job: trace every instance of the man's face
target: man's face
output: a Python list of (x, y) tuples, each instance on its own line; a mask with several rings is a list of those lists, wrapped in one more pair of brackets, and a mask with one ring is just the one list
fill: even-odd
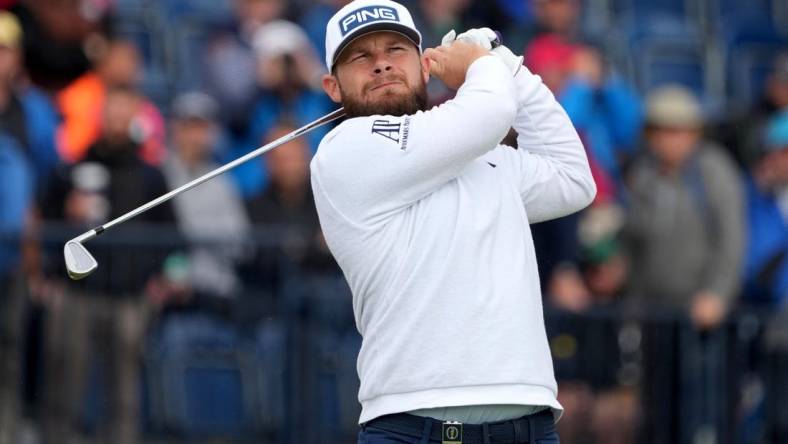
[(580, 8), (579, 0), (538, 0), (534, 3), (535, 7), (535, 14), (541, 24), (548, 28), (550, 31), (562, 34), (570, 33), (579, 20)]
[(378, 114), (387, 115), (401, 115), (410, 114), (426, 109), (427, 100), (426, 85), (429, 75), (427, 59), (420, 56), (418, 49), (412, 42), (402, 35), (394, 32), (375, 32), (364, 36), (351, 43), (341, 54), (335, 66), (333, 75), (326, 75), (323, 80), (323, 87), (332, 100), (343, 105), (348, 116), (352, 117)]
[(20, 50), (6, 46), (0, 46), (0, 83), (6, 84), (10, 84), (13, 80), (18, 72), (20, 64)]
[(140, 74), (141, 58), (138, 50), (132, 43), (123, 41), (111, 44), (103, 58), (99, 64), (98, 71), (105, 82), (114, 86), (133, 87), (137, 84), (140, 78)]
[(210, 156), (216, 141), (216, 127), (214, 123), (208, 120), (196, 118), (188, 118), (175, 121), (173, 127), (173, 138), (176, 147), (181, 155), (190, 159), (197, 160), (204, 160)]
[(771, 74), (767, 82), (767, 97), (774, 106), (781, 109), (782, 108), (788, 107), (788, 78)]
[(788, 186), (788, 143), (780, 149), (773, 150), (763, 157), (758, 163), (756, 167), (756, 177), (761, 186), (767, 189), (777, 188), (779, 187)]
[(124, 143), (130, 139), (130, 131), (133, 119), (137, 112), (140, 102), (139, 98), (133, 91), (120, 90), (108, 92), (104, 103), (103, 137), (108, 141), (115, 143)]
[(701, 128), (683, 128), (653, 127), (647, 133), (648, 144), (651, 150), (662, 163), (670, 169), (674, 169), (679, 168), (695, 149), (701, 138)]

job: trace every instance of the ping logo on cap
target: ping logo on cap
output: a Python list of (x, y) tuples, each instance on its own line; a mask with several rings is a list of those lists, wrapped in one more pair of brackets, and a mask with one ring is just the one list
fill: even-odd
[(343, 37), (353, 30), (362, 25), (379, 21), (400, 21), (397, 10), (391, 7), (385, 6), (367, 6), (353, 11), (342, 18), (339, 22), (340, 32)]

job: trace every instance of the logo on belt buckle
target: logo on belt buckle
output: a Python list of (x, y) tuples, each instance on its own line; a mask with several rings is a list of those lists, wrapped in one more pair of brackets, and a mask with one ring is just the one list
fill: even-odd
[(462, 423), (453, 421), (447, 421), (442, 423), (442, 444), (462, 444)]

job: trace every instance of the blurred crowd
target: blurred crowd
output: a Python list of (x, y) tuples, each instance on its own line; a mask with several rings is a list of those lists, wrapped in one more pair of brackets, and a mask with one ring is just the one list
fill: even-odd
[[(44, 443), (64, 443), (71, 434), (86, 381), (88, 355), (101, 353), (111, 362), (110, 407), (105, 433), (116, 443), (139, 442), (139, 359), (147, 326), (166, 310), (207, 307), (250, 289), (270, 290), (272, 261), (247, 247), (262, 229), (274, 227), (284, 255), (299, 267), (323, 273), (337, 273), (320, 233), (309, 184), (308, 162), (328, 128), (316, 130), (114, 229), (112, 236), (126, 240), (123, 249), (90, 245), (100, 265), (93, 277), (78, 283), (67, 280), (58, 251), (44, 249), (38, 239), (49, 226), (75, 234), (107, 221), (323, 115), (337, 107), (322, 92), (325, 22), (346, 0), (160, 0), (2, 0), (0, 6), (0, 269), (0, 443), (11, 442), (19, 414), (20, 346), (26, 339), (22, 313), (30, 303), (44, 310), (44, 391), (40, 403)], [(688, 67), (679, 60), (641, 72), (637, 54), (622, 62), (609, 28), (615, 14), (639, 24), (639, 1), (597, 2), (590, 0), (407, 0), (427, 47), (436, 45), (446, 31), (484, 25), (499, 29), (512, 50), (523, 54), (526, 67), (541, 77), (567, 111), (585, 145), (599, 192), (594, 204), (579, 214), (532, 226), (547, 307), (577, 314), (601, 307), (620, 307), (634, 318), (658, 311), (683, 316), (703, 338), (720, 327), (732, 312), (746, 306), (777, 315), (788, 310), (788, 36), (777, 32), (754, 66), (763, 71), (745, 100), (739, 100), (736, 86), (697, 85), (692, 75), (671, 75)], [(566, 443), (600, 432), (607, 442), (632, 442), (637, 413), (633, 391), (568, 383), (561, 396), (568, 412), (560, 424)], [(664, 4), (683, 4), (682, 27), (693, 23), (705, 39), (738, 11), (718, 10), (718, 18), (693, 21), (691, 5), (712, 4), (734, 8), (736, 1), (652, 2), (659, 20), (673, 12)], [(428, 88), (433, 105), (449, 99), (454, 92), (432, 81)], [(777, 7), (752, 6), (777, 29)], [(176, 237), (190, 248), (160, 248)], [(600, 13), (601, 2), (620, 7)], [(736, 82), (735, 65), (723, 70)], [(667, 74), (654, 81), (655, 72), (667, 66)], [(176, 29), (178, 39), (164, 38)]]

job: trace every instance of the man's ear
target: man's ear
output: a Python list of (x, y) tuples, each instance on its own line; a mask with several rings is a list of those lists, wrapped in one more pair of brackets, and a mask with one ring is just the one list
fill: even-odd
[(341, 91), (339, 87), (338, 79), (333, 75), (329, 74), (325, 74), (322, 79), (322, 85), (323, 89), (333, 102), (337, 103), (341, 103), (342, 98), (341, 95)]

